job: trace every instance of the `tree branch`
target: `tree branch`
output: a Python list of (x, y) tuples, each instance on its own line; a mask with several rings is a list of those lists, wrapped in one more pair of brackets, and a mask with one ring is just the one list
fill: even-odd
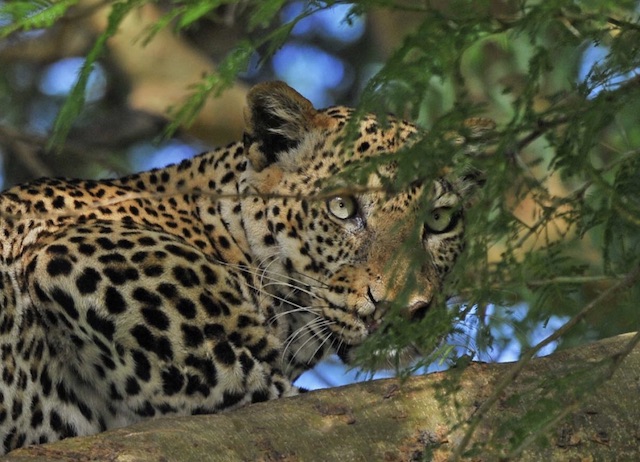
[[(463, 369), (410, 378), (406, 382), (390, 379), (313, 392), (294, 398), (272, 401), (217, 415), (153, 419), (133, 426), (82, 438), (72, 438), (57, 443), (18, 450), (1, 460), (6, 462), (127, 460), (133, 462), (166, 460), (177, 461), (299, 461), (367, 461), (446, 460), (459, 445), (465, 429), (458, 424), (478, 412), (478, 403), (483, 401), (513, 366), (508, 364), (475, 364)], [(640, 348), (636, 345), (640, 335), (628, 334), (530, 361), (512, 381), (509, 391), (502, 394), (499, 406), (493, 406), (484, 417), (470, 442), (475, 445), (474, 460), (497, 460), (509, 452), (508, 447), (517, 446), (519, 460), (612, 460), (635, 460), (638, 456), (637, 430), (640, 414), (635, 392), (640, 371)], [(519, 436), (513, 432), (534, 408), (551, 395), (554, 399), (547, 405), (565, 409), (541, 424), (532, 435)], [(598, 364), (609, 363), (618, 361), (617, 371), (597, 389), (589, 381)], [(587, 391), (579, 400), (568, 398), (558, 376), (584, 371), (571, 383)], [(526, 428), (536, 428), (530, 421)]]
[(466, 432), (460, 444), (456, 449), (453, 455), (453, 460), (459, 460), (470, 442), (474, 432), (484, 417), (494, 405), (502, 396), (505, 389), (512, 384), (515, 379), (523, 370), (530, 361), (546, 346), (560, 338), (581, 321), (596, 307), (613, 296), (637, 284), (640, 277), (640, 266), (638, 266), (627, 274), (625, 278), (605, 291), (586, 305), (583, 308), (579, 313), (574, 316), (561, 327), (528, 351), (524, 352), (520, 360), (511, 367), (507, 374), (505, 374), (497, 386), (492, 389), (492, 393), (490, 397), (484, 401), (472, 418), (469, 420)]

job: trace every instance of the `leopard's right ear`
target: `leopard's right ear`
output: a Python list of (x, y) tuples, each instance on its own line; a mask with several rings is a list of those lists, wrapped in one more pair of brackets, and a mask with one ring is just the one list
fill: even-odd
[(254, 169), (259, 171), (278, 160), (279, 154), (288, 151), (297, 147), (304, 137), (318, 122), (318, 113), (310, 101), (283, 82), (276, 81), (256, 85), (248, 93), (245, 111), (245, 119), (246, 127), (244, 137), (245, 151)]
[[(465, 120), (462, 128), (459, 133), (452, 135), (451, 140), (454, 144), (461, 147), (464, 156), (475, 157), (485, 157), (491, 155), (490, 145), (495, 139), (495, 133), (496, 125), (494, 121), (490, 119), (482, 117), (474, 117)], [(479, 189), (483, 187), (486, 181), (485, 172), (471, 167), (467, 167), (463, 174), (453, 181), (455, 190), (462, 199), (465, 208), (471, 207), (478, 199), (477, 194)]]

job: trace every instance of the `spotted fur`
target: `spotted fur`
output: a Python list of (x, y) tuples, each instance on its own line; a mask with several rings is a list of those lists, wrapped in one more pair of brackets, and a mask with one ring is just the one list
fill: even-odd
[(420, 289), (406, 295), (406, 312), (412, 317), (422, 316), (462, 247), (463, 224), (460, 194), (447, 180), (437, 180), (432, 188), (433, 210), (452, 211), (441, 230), (422, 223), (417, 205), (425, 185), (419, 184), (393, 195), (381, 192), (383, 176), (372, 175), (366, 188), (355, 194), (338, 181), (335, 195), (326, 196), (325, 185), (357, 160), (397, 151), (417, 131), (412, 124), (394, 120), (385, 129), (371, 116), (363, 118), (352, 150), (339, 143), (351, 111), (341, 107), (316, 111), (308, 101), (281, 82), (259, 85), (249, 92), (245, 140), (165, 168), (107, 181), (44, 179), (11, 188), (0, 197), (0, 451), (103, 431), (152, 417), (209, 413), (298, 393), (291, 381), (329, 354), (337, 351), (345, 358), (379, 326), (388, 303), (402, 291), (407, 269), (390, 263), (417, 228), (421, 230), (414, 247), (426, 262), (413, 275)]

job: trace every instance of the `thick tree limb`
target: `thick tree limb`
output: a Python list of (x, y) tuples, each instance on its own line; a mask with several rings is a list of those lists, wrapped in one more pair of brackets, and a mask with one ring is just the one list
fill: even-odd
[[(384, 380), (310, 393), (299, 397), (254, 405), (232, 412), (218, 415), (159, 419), (89, 437), (69, 439), (58, 443), (14, 451), (3, 461), (90, 461), (94, 460), (133, 461), (166, 461), (317, 460), (364, 461), (447, 460), (464, 434), (466, 421), (492, 392), (494, 386), (511, 366), (503, 364), (472, 364), (464, 369), (412, 378), (402, 384), (397, 380)], [(637, 404), (640, 384), (640, 348), (636, 347), (625, 357), (621, 355), (634, 337), (630, 334), (602, 341), (533, 361), (525, 368), (482, 422), (474, 434), (467, 456), (477, 460), (496, 460), (515, 457), (519, 460), (637, 460), (640, 455), (640, 408)], [(622, 357), (622, 363), (609, 380), (600, 381)], [(518, 443), (533, 443), (512, 453)]]

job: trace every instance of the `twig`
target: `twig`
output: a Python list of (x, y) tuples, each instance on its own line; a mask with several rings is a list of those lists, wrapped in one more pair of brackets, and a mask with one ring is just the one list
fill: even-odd
[(607, 281), (614, 280), (620, 280), (624, 276), (600, 275), (595, 276), (561, 276), (549, 279), (527, 281), (526, 284), (529, 287), (537, 287), (561, 284), (582, 284), (586, 283)]
[(34, 139), (22, 133), (4, 126), (0, 125), (0, 142), (3, 142), (9, 146), (16, 152), (18, 161), (20, 161), (34, 177), (52, 176), (52, 172), (44, 162), (38, 156), (35, 149), (33, 149)]
[(39, 157), (35, 149), (30, 145), (22, 141), (16, 141), (11, 144), (17, 155), (17, 158), (27, 169), (34, 177), (53, 176), (53, 173), (49, 168)]
[(557, 340), (581, 321), (596, 307), (617, 293), (624, 290), (628, 289), (640, 280), (640, 265), (638, 265), (624, 277), (624, 279), (601, 294), (589, 303), (577, 314), (556, 331), (532, 348), (524, 353), (521, 359), (515, 364), (495, 387), (490, 397), (481, 405), (470, 419), (468, 423), (468, 427), (460, 443), (456, 448), (452, 456), (453, 461), (460, 461), (464, 451), (468, 445), (478, 425), (489, 410), (498, 400), (504, 391), (513, 381), (542, 348)]
[[(572, 402), (568, 404), (552, 419), (548, 422), (539, 430), (530, 434), (513, 450), (505, 457), (510, 460), (515, 460), (521, 455), (522, 451), (535, 441), (541, 434), (553, 428), (559, 422), (571, 412), (580, 406), (580, 397), (575, 398)], [(640, 342), (640, 331), (638, 331), (626, 345), (624, 349), (613, 356), (611, 364), (604, 375), (603, 374), (592, 383), (591, 392), (611, 378), (615, 372), (621, 365), (624, 360), (634, 349)]]
[[(102, 148), (97, 148), (91, 145), (76, 141), (67, 140), (64, 145), (63, 151), (82, 158), (91, 155), (93, 161), (105, 167), (121, 173), (121, 167), (109, 160), (111, 156), (107, 150)], [(47, 139), (41, 135), (29, 134), (11, 127), (4, 125), (0, 125), (0, 142), (12, 147), (17, 146), (17, 143), (34, 146), (46, 152)], [(43, 171), (29, 169), (35, 173), (34, 177), (43, 176), (51, 176), (50, 174)], [(50, 169), (41, 162), (41, 166), (48, 170)]]

